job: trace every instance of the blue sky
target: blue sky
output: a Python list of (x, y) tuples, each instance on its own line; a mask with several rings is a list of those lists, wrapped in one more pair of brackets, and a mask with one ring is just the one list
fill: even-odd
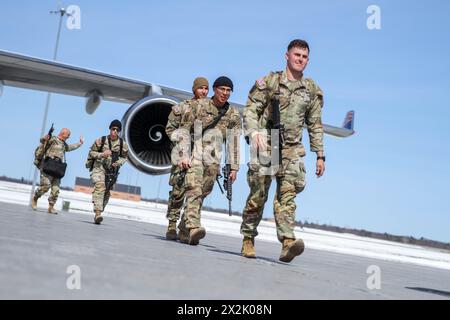
[[(220, 75), (228, 75), (235, 83), (231, 101), (244, 103), (249, 90), (256, 79), (273, 70), (282, 70), (285, 66), (284, 54), (289, 41), (295, 38), (307, 39), (311, 48), (310, 63), (305, 73), (321, 86), (325, 95), (323, 121), (328, 124), (341, 125), (346, 112), (351, 109), (356, 111), (355, 135), (344, 140), (325, 136), (326, 172), (321, 179), (315, 177), (315, 154), (309, 153), (305, 158), (307, 173), (307, 188), (297, 198), (297, 219), (348, 227), (426, 238), (450, 242), (450, 89), (450, 45), (448, 41), (450, 2), (446, 1), (301, 1), (282, 1), (262, 3), (258, 1), (172, 1), (162, 2), (136, 1), (88, 1), (74, 0), (63, 5), (76, 4), (81, 8), (81, 30), (62, 30), (58, 61), (105, 72), (189, 90), (194, 77), (202, 75), (212, 81)], [(46, 97), (46, 93), (6, 87), (0, 100), (0, 128), (3, 133), (2, 148), (7, 156), (0, 157), (0, 175), (32, 178), (33, 151), (38, 142)], [(52, 59), (59, 17), (48, 12), (57, 9), (57, 1), (2, 1), (0, 9), (0, 49)], [(73, 130), (70, 142), (75, 142), (82, 133), (87, 141), (80, 150), (67, 154), (69, 169), (62, 185), (73, 186), (76, 176), (89, 177), (84, 165), (89, 146), (95, 138), (106, 133), (109, 122), (115, 118), (121, 119), (129, 105), (104, 102), (92, 117), (84, 112), (84, 98), (52, 95), (48, 125), (53, 121), (58, 129), (65, 125)], [(119, 182), (142, 185), (143, 197), (168, 197), (168, 175), (154, 177), (140, 173), (128, 164), (121, 171)], [(243, 210), (248, 192), (244, 163), (234, 187), (233, 210)], [(366, 25), (368, 5), (377, 4), (381, 10), (381, 30), (369, 30)], [(216, 187), (204, 204), (226, 208), (226, 200)], [(273, 183), (264, 216), (272, 218)], [(303, 142), (308, 146), (306, 131)]]

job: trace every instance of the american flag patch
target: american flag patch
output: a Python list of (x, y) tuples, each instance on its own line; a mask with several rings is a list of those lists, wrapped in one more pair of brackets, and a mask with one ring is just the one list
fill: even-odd
[(172, 108), (172, 110), (175, 114), (179, 114), (180, 112), (180, 107), (178, 105), (174, 105)]
[(263, 87), (265, 86), (265, 82), (263, 77), (259, 79), (256, 81), (256, 82), (259, 87)]

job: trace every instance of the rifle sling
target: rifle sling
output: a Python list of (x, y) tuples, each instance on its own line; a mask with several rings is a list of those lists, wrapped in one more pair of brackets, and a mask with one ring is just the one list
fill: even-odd
[(220, 109), (219, 115), (207, 126), (202, 130), (202, 136), (208, 130), (215, 127), (217, 124), (226, 113), (228, 111), (229, 107), (229, 103), (227, 101), (224, 106)]

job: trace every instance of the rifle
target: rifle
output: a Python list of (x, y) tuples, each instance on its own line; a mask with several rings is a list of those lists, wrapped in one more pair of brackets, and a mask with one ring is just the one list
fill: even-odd
[(45, 155), (45, 153), (47, 150), (49, 140), (53, 137), (52, 136), (54, 129), (54, 123), (52, 123), (51, 127), (48, 132), (49, 139), (44, 142), (44, 148), (43, 146), (44, 152), (43, 154)]
[(178, 175), (177, 181), (176, 183), (179, 188), (181, 188), (183, 185), (185, 181), (185, 178), (187, 171), (186, 169), (182, 170)]
[(280, 110), (280, 104), (278, 95), (274, 95), (271, 101), (271, 103), (273, 110), (273, 129), (278, 130), (278, 135), (272, 138), (272, 153), (278, 153), (278, 170), (276, 175), (277, 187), (277, 195), (278, 201), (281, 201), (281, 190), (280, 192), (281, 185), (280, 176), (282, 173), (282, 146), (284, 143), (284, 127), (281, 123)]
[[(227, 163), (226, 164), (228, 157), (228, 150), (227, 145), (225, 140), (225, 164), (222, 169), (223, 176), (219, 174), (216, 178), (216, 180), (219, 186), (221, 193), (224, 194), (224, 188), (226, 191), (226, 197), (228, 200), (228, 205), (229, 203), (228, 210), (229, 216), (232, 216), (232, 183), (230, 179), (231, 168), (231, 164)], [(224, 178), (223, 183), (223, 190), (221, 185), (220, 184), (219, 179), (223, 177)]]
[(232, 183), (230, 179), (231, 168), (231, 164), (225, 164), (222, 169), (224, 177), (223, 184), (224, 188), (226, 191), (226, 197), (228, 200), (228, 205), (229, 203), (228, 210), (229, 216), (232, 216), (232, 210), (231, 206), (232, 202)]
[[(112, 190), (113, 187), (117, 180), (119, 173), (119, 168), (118, 166), (114, 167), (111, 165), (109, 168), (105, 169), (105, 192), (103, 202), (103, 207), (104, 209), (107, 203), (107, 198), (106, 196), (110, 190)], [(112, 152), (112, 160), (111, 164), (115, 163), (115, 162), (119, 160), (119, 152)]]
[(52, 125), (48, 132), (49, 139), (44, 141), (44, 142), (39, 144), (39, 145), (35, 150), (35, 155), (34, 164), (40, 171), (42, 168), (42, 164), (44, 160), (46, 152), (50, 146), (49, 142), (52, 136), (52, 134), (54, 130), (54, 125), (52, 122)]
[(52, 135), (52, 134), (54, 130), (54, 123), (52, 123), (51, 128), (49, 130), (48, 134), (51, 139)]

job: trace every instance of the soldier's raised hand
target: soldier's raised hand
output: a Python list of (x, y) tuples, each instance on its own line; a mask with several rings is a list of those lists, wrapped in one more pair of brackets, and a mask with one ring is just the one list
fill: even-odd
[(83, 144), (84, 143), (84, 139), (82, 135), (80, 137), (80, 143)]

